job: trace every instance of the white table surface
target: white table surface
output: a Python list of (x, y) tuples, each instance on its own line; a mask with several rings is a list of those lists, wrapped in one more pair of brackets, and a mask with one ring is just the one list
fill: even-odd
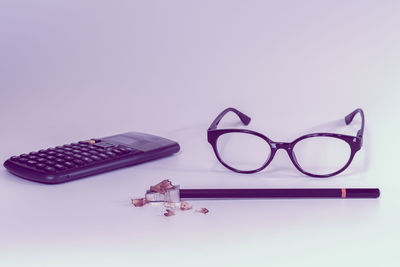
[[(129, 131), (141, 131), (170, 138), (181, 143), (181, 152), (168, 158), (60, 185), (44, 185), (16, 178), (4, 169), (0, 172), (0, 266), (319, 266), (399, 266), (399, 145), (400, 26), (398, 1), (335, 1), (331, 3), (286, 1), (278, 3), (262, 1), (243, 2), (235, 1), (161, 1), (157, 2), (129, 1), (108, 2), (86, 1), (1, 1), (0, 6), (0, 159), (4, 161), (10, 156), (93, 137), (101, 137)], [(274, 140), (291, 141), (302, 134), (321, 130), (355, 134), (360, 121), (346, 128), (340, 119), (357, 107), (363, 107), (366, 117), (365, 144), (349, 168), (341, 175), (327, 179), (313, 179), (298, 173), (285, 153), (280, 151), (266, 171), (251, 175), (235, 174), (223, 168), (217, 161), (206, 139), (206, 129), (218, 113), (228, 106), (236, 107), (253, 118), (249, 128), (261, 131)], [(142, 196), (147, 188), (166, 177), (183, 188), (380, 187), (382, 194), (380, 199), (226, 200), (190, 201), (195, 209), (205, 207), (211, 211), (204, 215), (193, 211), (179, 212), (174, 217), (165, 217), (161, 206), (133, 207), (129, 199)], [(235, 119), (231, 115), (224, 123), (228, 124)]]

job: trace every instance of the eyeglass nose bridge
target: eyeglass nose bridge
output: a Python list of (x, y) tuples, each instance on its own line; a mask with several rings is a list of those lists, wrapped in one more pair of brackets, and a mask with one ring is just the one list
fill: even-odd
[(283, 149), (287, 151), (290, 151), (292, 148), (292, 143), (282, 142), (271, 142), (271, 147), (276, 150)]

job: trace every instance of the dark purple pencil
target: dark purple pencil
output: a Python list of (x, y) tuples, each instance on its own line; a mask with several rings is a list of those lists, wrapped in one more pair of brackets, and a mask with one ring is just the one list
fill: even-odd
[(380, 190), (377, 188), (300, 188), (296, 189), (290, 188), (262, 189), (180, 189), (178, 185), (164, 194), (148, 191), (145, 198), (149, 201), (163, 201), (178, 202), (182, 199), (243, 199), (266, 198), (378, 198), (380, 195)]

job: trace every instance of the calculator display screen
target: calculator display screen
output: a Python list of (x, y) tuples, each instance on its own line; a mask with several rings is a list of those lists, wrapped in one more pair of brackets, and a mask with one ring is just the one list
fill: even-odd
[(122, 144), (129, 145), (130, 145), (136, 142), (136, 140), (132, 138), (127, 137), (122, 135), (116, 135), (118, 136), (114, 136), (112, 139), (117, 142)]
[[(160, 137), (147, 134), (140, 133), (134, 132), (127, 133), (103, 138), (101, 140), (107, 143), (127, 146), (144, 152), (149, 151), (160, 149), (168, 146), (175, 145), (172, 141)], [(98, 143), (101, 144), (102, 142)]]

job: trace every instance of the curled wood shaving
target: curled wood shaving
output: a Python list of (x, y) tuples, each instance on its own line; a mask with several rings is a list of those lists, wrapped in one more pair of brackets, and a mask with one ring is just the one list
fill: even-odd
[(172, 189), (174, 187), (171, 182), (167, 179), (166, 179), (155, 185), (150, 187), (150, 191), (159, 193), (164, 194), (165, 194), (167, 190)]

